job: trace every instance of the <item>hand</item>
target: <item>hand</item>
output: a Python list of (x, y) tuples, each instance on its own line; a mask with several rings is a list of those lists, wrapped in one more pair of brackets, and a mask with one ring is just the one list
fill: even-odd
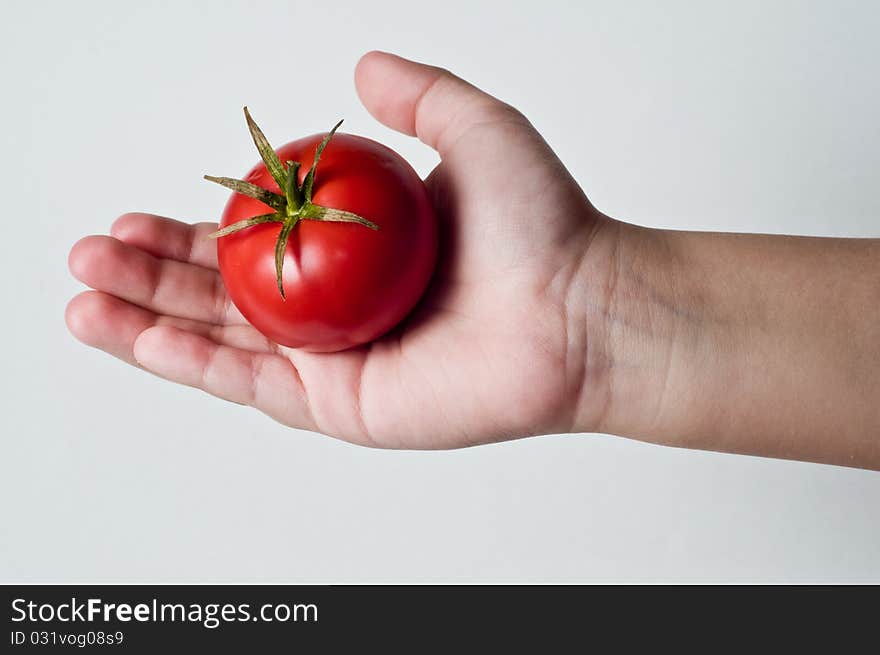
[(284, 424), (337, 436), (360, 444), (400, 448), (452, 448), (534, 434), (560, 432), (601, 425), (607, 358), (588, 339), (590, 307), (600, 306), (614, 250), (612, 222), (596, 211), (541, 137), (520, 113), (445, 71), (381, 53), (369, 53), (357, 64), (356, 87), (367, 109), (386, 126), (417, 137), (440, 153), (442, 161), (426, 181), (441, 223), (441, 258), (431, 288), (412, 317), (385, 338), (358, 349), (332, 354), (314, 354), (277, 346), (250, 327), (228, 298), (217, 270), (215, 243), (206, 238), (216, 224), (191, 225), (147, 214), (126, 214), (113, 223), (110, 236), (89, 236), (76, 243), (70, 254), (70, 271), (92, 289), (72, 299), (66, 312), (69, 329), (80, 340), (163, 377), (260, 410)]
[(880, 321), (880, 240), (695, 233), (646, 229), (613, 220), (596, 211), (537, 132), (520, 113), (445, 71), (381, 53), (368, 53), (358, 65), (355, 81), (364, 104), (383, 124), (419, 138), (441, 154), (441, 163), (426, 180), (441, 222), (441, 256), (431, 288), (412, 316), (390, 334), (369, 346), (336, 354), (315, 354), (279, 347), (250, 327), (229, 300), (217, 271), (215, 245), (205, 237), (215, 224), (190, 225), (152, 215), (128, 214), (115, 221), (110, 236), (87, 237), (75, 245), (69, 258), (72, 274), (94, 289), (72, 299), (66, 315), (71, 332), (83, 341), (166, 378), (263, 411), (283, 423), (382, 448), (452, 448), (541, 433), (602, 431), (672, 445), (880, 468), (880, 356), (876, 328)]

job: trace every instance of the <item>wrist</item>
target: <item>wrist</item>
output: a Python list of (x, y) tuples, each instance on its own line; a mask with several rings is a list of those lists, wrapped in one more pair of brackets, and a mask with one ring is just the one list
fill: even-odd
[(585, 252), (591, 274), (579, 282), (579, 291), (586, 298), (578, 315), (587, 333), (582, 382), (572, 425), (572, 431), (603, 432), (676, 446), (880, 468), (878, 390), (876, 325), (880, 324), (878, 268), (880, 240), (830, 239), (652, 230), (610, 221)]
[(606, 218), (600, 225), (584, 256), (583, 275), (572, 292), (583, 298), (576, 314), (586, 333), (582, 383), (576, 401), (572, 431), (608, 433), (668, 444), (713, 448), (712, 444), (690, 442), (705, 432), (693, 428), (713, 419), (706, 415), (706, 408), (695, 403), (694, 384), (711, 384), (720, 377), (700, 382), (699, 371), (722, 369), (721, 343), (706, 315), (706, 307), (676, 251), (675, 232), (640, 227)]

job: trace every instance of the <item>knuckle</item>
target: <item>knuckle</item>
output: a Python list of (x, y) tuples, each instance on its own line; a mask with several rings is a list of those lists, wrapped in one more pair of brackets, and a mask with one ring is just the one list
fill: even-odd
[(111, 225), (110, 234), (118, 238), (129, 233), (132, 227), (136, 224), (139, 214), (132, 212), (128, 212), (122, 214), (115, 219)]

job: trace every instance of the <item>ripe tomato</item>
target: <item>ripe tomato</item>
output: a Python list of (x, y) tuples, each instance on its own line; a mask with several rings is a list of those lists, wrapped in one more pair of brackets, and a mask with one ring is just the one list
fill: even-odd
[[(426, 288), (435, 265), (438, 227), (425, 185), (410, 165), (390, 148), (364, 137), (330, 133), (301, 138), (277, 149), (278, 162), (288, 162), (287, 170), (294, 173), (301, 200), (308, 182), (307, 166), (315, 159), (311, 203), (319, 209), (342, 210), (363, 219), (363, 224), (331, 217), (315, 220), (306, 215), (292, 226), (276, 261), (276, 246), (283, 228), (284, 208), (267, 222), (248, 226), (218, 238), (219, 269), (231, 299), (247, 320), (268, 338), (282, 345), (322, 352), (338, 351), (372, 341), (391, 329), (410, 312)], [(221, 229), (256, 216), (268, 216), (276, 208), (238, 191), (229, 199), (222, 216)], [(284, 175), (260, 162), (247, 174), (245, 181), (284, 198), (284, 191), (276, 180)], [(259, 149), (261, 133), (248, 114), (248, 120)], [(223, 184), (226, 178), (208, 178)], [(326, 149), (318, 150), (323, 139)]]

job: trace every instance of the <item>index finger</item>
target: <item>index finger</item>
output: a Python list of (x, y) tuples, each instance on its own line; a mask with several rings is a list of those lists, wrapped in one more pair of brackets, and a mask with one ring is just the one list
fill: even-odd
[(111, 235), (119, 240), (143, 250), (159, 258), (174, 260), (193, 264), (214, 270), (218, 268), (217, 259), (216, 242), (206, 236), (217, 229), (217, 224), (208, 222), (191, 224), (153, 214), (134, 212), (122, 215), (113, 224), (110, 231)]

